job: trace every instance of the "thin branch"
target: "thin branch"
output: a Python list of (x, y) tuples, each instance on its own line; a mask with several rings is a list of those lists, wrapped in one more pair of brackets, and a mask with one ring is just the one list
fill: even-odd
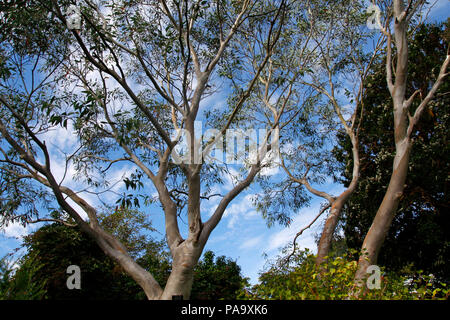
[(39, 218), (35, 220), (27, 220), (26, 222), (30, 224), (33, 224), (41, 222), (54, 222), (62, 224), (68, 227), (77, 227), (77, 224), (72, 224), (60, 219), (43, 218)]
[(331, 206), (330, 202), (323, 207), (321, 209), (314, 219), (306, 226), (299, 231), (295, 236), (292, 242), (293, 246), (293, 249), (291, 253), (286, 258), (285, 263), (288, 264), (291, 258), (295, 253), (296, 251), (296, 242), (298, 237), (302, 235), (304, 231), (310, 228), (325, 211), (331, 207)]
[(309, 183), (306, 177), (306, 176), (299, 178), (295, 177), (286, 166), (284, 162), (284, 159), (282, 155), (280, 155), (281, 162), (280, 164), (281, 166), (288, 175), (291, 180), (305, 186), (309, 192), (310, 191), (313, 194), (317, 196), (321, 197), (325, 199), (330, 203), (332, 203), (335, 201), (335, 197), (334, 197), (327, 193), (322, 191), (320, 191), (312, 187)]

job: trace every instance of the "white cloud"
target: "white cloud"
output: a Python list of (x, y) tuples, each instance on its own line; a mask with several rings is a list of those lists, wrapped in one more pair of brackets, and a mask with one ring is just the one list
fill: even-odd
[(62, 150), (66, 152), (71, 151), (78, 142), (78, 138), (76, 132), (70, 129), (73, 127), (73, 121), (69, 119), (67, 125), (67, 129), (61, 126), (57, 126), (53, 128), (47, 132), (43, 135), (42, 140), (47, 142), (47, 147), (52, 151)]
[(8, 226), (2, 229), (1, 232), (7, 237), (17, 238), (17, 239), (27, 235), (32, 231), (30, 226), (28, 225), (24, 227), (22, 224), (16, 222), (8, 224)]
[(236, 170), (232, 167), (230, 167), (228, 168), (229, 174), (225, 174), (223, 175), (224, 183), (221, 187), (221, 188), (223, 192), (227, 192), (231, 190), (234, 187), (241, 177), (241, 174)]
[(250, 219), (258, 215), (257, 214), (253, 207), (252, 200), (253, 196), (252, 194), (248, 194), (238, 202), (232, 203), (225, 211), (223, 217), (225, 218), (229, 218), (228, 223), (228, 228), (233, 228), (238, 221), (242, 219)]
[(252, 248), (256, 246), (260, 243), (263, 238), (263, 236), (261, 235), (259, 236), (253, 237), (246, 240), (238, 247), (241, 249), (248, 249)]
[[(60, 183), (64, 177), (64, 184), (72, 183), (75, 170), (72, 164), (68, 164), (66, 173), (66, 155), (73, 153), (78, 145), (78, 138), (75, 132), (71, 130), (72, 126), (72, 120), (68, 121), (67, 129), (62, 127), (58, 126), (43, 134), (39, 135), (40, 140), (46, 144), (50, 156), (51, 166), (51, 170), (57, 182)], [(37, 160), (44, 164), (44, 158)]]

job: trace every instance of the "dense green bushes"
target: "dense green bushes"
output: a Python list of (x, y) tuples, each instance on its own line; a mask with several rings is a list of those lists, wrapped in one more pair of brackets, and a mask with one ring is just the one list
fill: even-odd
[[(265, 272), (261, 274), (257, 285), (242, 291), (240, 298), (245, 299), (251, 299), (316, 300), (373, 299), (379, 300), (388, 299), (398, 300), (425, 299), (446, 299), (449, 295), (447, 284), (438, 282), (432, 275), (426, 276), (420, 272), (412, 273), (406, 271), (402, 273), (389, 273), (381, 268), (380, 289), (368, 289), (365, 284), (361, 290), (355, 285), (354, 276), (358, 263), (352, 259), (354, 252), (337, 257), (329, 258), (319, 269), (315, 264), (315, 256), (308, 251), (302, 251), (294, 256), (288, 263), (284, 259), (280, 259)], [(369, 282), (373, 279), (367, 278)]]
[[(53, 224), (42, 227), (32, 234), (25, 238), (24, 246), (28, 251), (16, 263), (17, 269), (13, 270), (12, 264), (4, 258), (0, 260), (0, 300), (40, 300), (44, 299), (59, 300), (141, 300), (146, 298), (141, 288), (112, 260), (104, 254), (93, 240), (76, 228), (71, 228), (58, 224)], [(246, 279), (242, 277), (240, 266), (234, 261), (224, 256), (215, 256), (212, 251), (206, 251), (203, 258), (194, 269), (194, 281), (191, 294), (191, 299), (236, 299), (238, 291), (248, 284)], [(152, 272), (159, 283), (164, 286), (171, 271), (171, 260), (166, 248), (159, 242), (145, 238), (141, 239), (132, 227), (133, 223), (129, 222), (122, 225), (132, 229), (120, 230), (119, 236), (131, 251), (139, 255), (137, 259), (141, 266)], [(67, 290), (66, 282), (68, 275), (66, 271), (67, 267), (73, 264), (80, 266), (81, 272), (81, 290)], [(110, 227), (115, 230), (114, 224), (110, 223)]]

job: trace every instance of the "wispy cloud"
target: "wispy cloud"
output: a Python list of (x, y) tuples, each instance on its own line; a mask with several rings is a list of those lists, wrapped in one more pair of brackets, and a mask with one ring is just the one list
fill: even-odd
[(11, 223), (6, 227), (1, 229), (1, 231), (5, 237), (9, 238), (13, 238), (20, 239), (24, 236), (28, 235), (31, 231), (32, 227), (29, 225), (25, 226), (25, 227), (21, 224), (17, 222), (13, 222), (15, 223)]
[(260, 236), (256, 236), (248, 239), (243, 242), (239, 247), (241, 249), (250, 249), (255, 247), (259, 245), (263, 238), (263, 237), (261, 234)]
[(228, 227), (233, 228), (238, 221), (242, 219), (250, 219), (253, 217), (258, 216), (254, 208), (252, 202), (253, 196), (252, 194), (248, 194), (238, 202), (233, 203), (225, 210), (224, 215), (225, 220), (228, 218)]

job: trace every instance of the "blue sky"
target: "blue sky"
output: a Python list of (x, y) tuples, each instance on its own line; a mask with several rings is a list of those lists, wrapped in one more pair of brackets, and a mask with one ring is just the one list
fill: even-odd
[[(276, 225), (271, 228), (267, 228), (266, 221), (254, 209), (251, 202), (252, 195), (260, 191), (256, 185), (251, 185), (247, 190), (234, 199), (227, 209), (222, 220), (218, 226), (212, 233), (210, 238), (206, 245), (205, 250), (212, 250), (218, 255), (224, 255), (233, 259), (241, 266), (243, 275), (250, 278), (252, 283), (256, 283), (258, 276), (266, 261), (262, 254), (266, 254), (269, 258), (274, 257), (279, 253), (279, 249), (292, 241), (295, 234), (312, 220), (318, 212), (322, 199), (313, 198), (309, 207), (303, 208), (296, 213), (292, 215), (293, 219), (290, 227), (283, 227)], [(24, 227), (17, 224), (11, 224), (0, 232), (0, 257), (11, 252), (20, 246), (22, 236), (27, 234), (40, 226), (36, 225)], [(308, 248), (315, 252), (316, 248), (314, 235), (320, 233), (324, 217), (323, 216), (297, 240), (298, 246), (302, 248)], [(54, 142), (54, 155), (62, 158), (62, 154), (57, 152), (58, 148), (68, 147), (75, 142), (74, 138), (63, 131), (53, 131), (47, 138)], [(430, 12), (428, 21), (441, 21), (447, 18), (450, 12), (450, 0), (439, 0)], [(164, 233), (164, 224), (162, 212), (158, 206), (152, 206), (149, 210), (150, 218), (155, 226), (160, 232)], [(110, 181), (120, 181), (123, 174), (132, 171), (132, 166), (127, 167), (119, 167), (110, 173)], [(207, 219), (210, 213), (219, 200), (214, 198), (210, 201), (202, 204), (203, 220)], [(336, 184), (331, 183), (321, 186), (321, 189), (335, 195), (342, 191), (343, 187)], [(86, 194), (87, 200), (96, 203), (97, 201), (93, 195)], [(232, 184), (230, 179), (222, 188), (224, 193)], [(61, 177), (64, 169), (56, 166), (57, 176)], [(186, 225), (180, 220), (180, 227), (186, 236)], [(76, 187), (78, 183), (69, 177), (66, 183), (70, 183)], [(283, 175), (279, 168), (272, 173), (276, 175)], [(121, 184), (114, 191), (120, 191)], [(225, 101), (215, 101), (216, 105)], [(113, 200), (114, 196), (105, 195)], [(161, 236), (155, 233), (156, 238)]]

